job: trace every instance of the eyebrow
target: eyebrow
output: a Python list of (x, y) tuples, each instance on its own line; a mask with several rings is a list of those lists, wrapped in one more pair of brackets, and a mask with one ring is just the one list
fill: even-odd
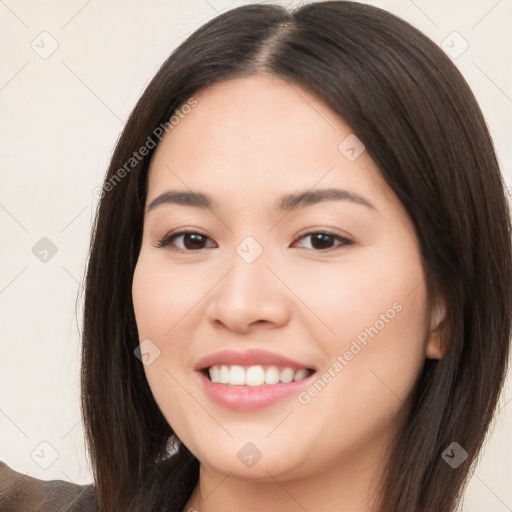
[[(369, 201), (356, 193), (345, 190), (333, 188), (310, 191), (304, 191), (281, 196), (275, 201), (274, 208), (279, 212), (288, 212), (319, 203), (323, 201), (345, 201), (364, 206), (377, 212), (377, 208)], [(170, 190), (161, 194), (151, 201), (148, 207), (146, 208), (146, 212), (152, 211), (159, 206), (166, 204), (175, 204), (213, 210), (219, 210), (219, 204), (209, 195), (204, 193), (183, 191)]]

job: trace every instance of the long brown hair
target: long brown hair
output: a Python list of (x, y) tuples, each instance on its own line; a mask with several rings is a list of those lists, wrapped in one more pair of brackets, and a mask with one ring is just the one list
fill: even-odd
[[(175, 436), (154, 400), (139, 359), (133, 354), (139, 343), (131, 295), (131, 283), (141, 244), (147, 173), (153, 150), (135, 162), (129, 160), (197, 91), (219, 81), (265, 72), (311, 90), (352, 128), (409, 214), (418, 236), (429, 293), (440, 293), (448, 307), (443, 341), (447, 350), (443, 360), (426, 360), (417, 384), (407, 422), (393, 446), (380, 497), (380, 512), (450, 512), (455, 508), (491, 423), (506, 373), (511, 333), (512, 301), (512, 252), (510, 220), (504, 185), (488, 130), (475, 98), (455, 65), (432, 41), (408, 23), (379, 8), (348, 1), (310, 3), (290, 11), (278, 5), (248, 5), (227, 11), (199, 28), (170, 55), (146, 89), (132, 113), (117, 144), (107, 173), (93, 231), (86, 278), (82, 365), (82, 410), (100, 511), (182, 510), (198, 480), (199, 462)], [(455, 441), (469, 454), (467, 460), (454, 470), (441, 455)], [(176, 451), (169, 452), (168, 439), (174, 439)]]

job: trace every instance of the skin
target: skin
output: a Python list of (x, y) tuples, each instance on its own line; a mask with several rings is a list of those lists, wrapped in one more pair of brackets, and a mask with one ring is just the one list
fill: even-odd
[[(443, 357), (438, 327), (444, 315), (444, 303), (436, 302), (436, 315), (429, 315), (424, 271), (413, 226), (399, 201), (384, 181), (366, 150), (352, 162), (337, 148), (352, 130), (315, 96), (298, 86), (265, 75), (220, 82), (193, 95), (199, 103), (163, 138), (152, 159), (148, 179), (147, 204), (168, 189), (210, 193), (219, 204), (218, 211), (165, 203), (145, 213), (142, 245), (133, 280), (133, 299), (140, 340), (149, 339), (160, 349), (160, 355), (144, 369), (155, 400), (174, 431), (200, 461), (200, 479), (184, 511), (259, 511), (271, 508), (282, 512), (342, 510), (348, 512), (370, 511), (386, 459), (386, 450), (406, 417), (408, 400), (425, 358)], [(305, 405), (294, 395), (257, 411), (237, 411), (217, 405), (203, 392), (193, 366), (201, 357), (225, 349), (263, 348), (308, 364), (322, 373), (350, 348), (356, 337), (397, 303), (402, 307), (354, 357)], [(282, 194), (335, 187), (358, 193), (374, 205), (376, 210), (348, 201), (323, 201), (285, 214), (274, 210), (275, 199)], [(264, 251), (249, 265), (235, 250), (246, 236), (252, 236)], [(164, 248), (155, 247), (156, 242), (170, 232), (184, 229), (206, 234), (197, 246), (183, 235)], [(236, 454), (249, 441), (263, 454), (255, 465), (246, 468)], [(327, 229), (354, 242), (348, 246), (331, 237), (322, 246), (314, 235)]]

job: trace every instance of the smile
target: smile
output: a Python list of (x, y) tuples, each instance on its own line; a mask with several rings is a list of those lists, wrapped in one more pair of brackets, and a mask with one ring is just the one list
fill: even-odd
[(211, 382), (233, 386), (247, 386), (256, 387), (281, 383), (286, 384), (302, 380), (312, 374), (314, 371), (306, 368), (296, 369), (289, 367), (281, 367), (273, 365), (255, 365), (251, 366), (229, 365), (221, 364), (223, 365), (214, 365), (206, 369), (206, 375)]

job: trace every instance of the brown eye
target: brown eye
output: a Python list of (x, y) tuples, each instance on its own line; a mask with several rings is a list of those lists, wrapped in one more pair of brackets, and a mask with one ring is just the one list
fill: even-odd
[(317, 250), (319, 251), (331, 249), (333, 242), (341, 242), (337, 245), (349, 245), (353, 243), (353, 242), (334, 233), (326, 232), (311, 232), (301, 236), (299, 240), (305, 239), (309, 237), (311, 238), (311, 249)]
[(169, 234), (155, 244), (158, 247), (162, 248), (167, 246), (173, 243), (176, 239), (183, 238), (182, 247), (178, 247), (177, 250), (188, 251), (193, 251), (202, 250), (204, 245), (205, 241), (210, 239), (205, 235), (199, 232), (187, 231), (181, 231), (181, 232)]
[[(175, 246), (176, 250), (187, 252), (199, 251), (205, 248), (205, 243), (210, 240), (208, 236), (202, 233), (191, 231), (183, 231), (175, 233), (170, 233), (154, 244), (156, 247), (163, 248), (171, 245), (175, 245), (176, 240), (182, 239), (181, 245)], [(316, 251), (326, 251), (332, 248), (335, 243), (339, 246), (349, 245), (353, 242), (335, 233), (323, 231), (321, 232), (311, 232), (301, 236), (299, 240), (311, 238), (310, 248)]]

